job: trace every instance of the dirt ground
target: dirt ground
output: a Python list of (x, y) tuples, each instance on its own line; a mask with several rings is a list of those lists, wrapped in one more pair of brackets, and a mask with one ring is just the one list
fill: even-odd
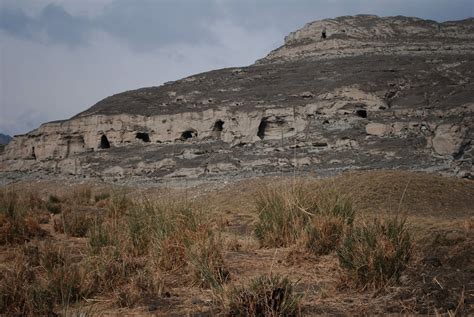
[[(300, 252), (291, 247), (281, 248), (261, 248), (253, 233), (257, 217), (254, 205), (255, 189), (263, 184), (279, 182), (291, 184), (292, 179), (272, 178), (251, 179), (227, 184), (208, 184), (190, 188), (126, 188), (131, 196), (143, 195), (156, 198), (167, 196), (192, 201), (203, 206), (216, 222), (225, 241), (223, 253), (225, 262), (231, 276), (227, 287), (242, 285), (262, 273), (281, 273), (297, 283), (296, 291), (303, 296), (301, 307), (301, 315), (359, 315), (374, 314), (469, 315), (474, 313), (474, 181), (419, 173), (387, 171), (345, 173), (333, 178), (314, 181), (323, 184), (329, 185), (352, 197), (360, 221), (365, 221), (375, 216), (384, 217), (399, 215), (406, 218), (414, 238), (414, 253), (398, 284), (391, 284), (382, 289), (358, 289), (347, 285), (335, 253), (317, 257)], [(108, 315), (207, 316), (228, 314), (224, 307), (219, 305), (214, 292), (188, 283), (186, 269), (166, 272), (164, 276), (164, 289), (159, 295), (133, 307), (119, 308), (113, 299), (106, 297), (88, 298), (70, 307), (71, 311), (95, 315)], [(68, 184), (49, 181), (34, 183), (19, 183), (14, 185), (18, 190), (37, 190), (45, 200), (51, 193), (60, 197), (80, 186), (90, 186), (93, 193), (118, 190), (109, 184)], [(48, 234), (40, 239), (68, 245), (79, 253), (86, 247), (86, 238), (72, 237), (54, 230), (54, 219), (59, 215), (49, 215), (41, 226)], [(0, 257), (3, 267), (8, 266), (14, 252), (18, 251), (19, 245), (0, 245)], [(92, 206), (82, 208), (83, 212), (99, 212), (103, 207), (100, 202)]]

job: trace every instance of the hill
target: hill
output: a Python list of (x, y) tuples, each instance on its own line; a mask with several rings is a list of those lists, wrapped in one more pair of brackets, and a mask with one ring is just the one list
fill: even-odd
[(323, 20), (310, 23), (285, 37), (285, 44), (251, 66), (210, 71), (160, 86), (124, 92), (104, 99), (85, 111), (68, 120), (47, 123), (25, 135), (15, 137), (1, 158), (0, 169), (5, 172), (23, 171), (64, 175), (99, 177), (109, 180), (131, 178), (167, 182), (183, 178), (197, 180), (224, 179), (273, 174), (336, 174), (347, 169), (400, 169), (436, 172), (473, 178), (473, 80), (474, 19), (441, 23), (408, 17), (382, 17), (362, 15)]

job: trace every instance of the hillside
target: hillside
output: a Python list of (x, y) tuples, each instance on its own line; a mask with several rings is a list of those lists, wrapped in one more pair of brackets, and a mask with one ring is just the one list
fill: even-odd
[(250, 66), (208, 71), (159, 86), (123, 92), (104, 99), (69, 119), (46, 123), (24, 135), (15, 136), (0, 154), (0, 315), (29, 316), (328, 316), (405, 315), (474, 316), (474, 81), (474, 19), (441, 23), (415, 18), (360, 15), (311, 22), (286, 36), (284, 44)]
[(312, 22), (287, 36), (285, 44), (251, 66), (210, 71), (160, 86), (129, 91), (108, 97), (68, 120), (47, 123), (25, 135), (15, 137), (1, 157), (0, 170), (11, 176), (23, 172), (56, 175), (75, 175), (79, 177), (99, 177), (107, 180), (134, 179), (165, 183), (183, 178), (190, 180), (225, 179), (274, 174), (308, 174), (328, 175), (351, 169), (397, 169), (436, 172), (470, 178), (473, 174), (473, 80), (474, 19), (441, 23), (406, 17), (381, 17), (362, 15)]

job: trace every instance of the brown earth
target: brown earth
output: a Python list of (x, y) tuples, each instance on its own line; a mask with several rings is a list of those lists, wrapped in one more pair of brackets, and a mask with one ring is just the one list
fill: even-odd
[[(468, 180), (437, 176), (423, 173), (378, 171), (349, 173), (323, 180), (312, 180), (308, 186), (329, 185), (352, 197), (361, 223), (375, 216), (382, 217), (397, 215), (406, 217), (414, 239), (414, 253), (407, 269), (402, 276), (399, 284), (390, 284), (382, 289), (359, 289), (349, 286), (340, 267), (335, 253), (320, 257), (310, 256), (293, 247), (283, 248), (260, 248), (253, 234), (253, 229), (257, 219), (254, 204), (255, 191), (264, 184), (280, 182), (291, 185), (292, 179), (275, 177), (245, 180), (230, 184), (210, 184), (181, 189), (165, 188), (127, 188), (128, 195), (135, 197), (145, 195), (151, 199), (171, 197), (192, 201), (205, 207), (206, 212), (213, 218), (225, 241), (223, 254), (231, 279), (226, 288), (244, 284), (252, 278), (262, 273), (278, 272), (297, 282), (296, 292), (303, 295), (301, 310), (302, 315), (355, 315), (399, 313), (406, 314), (433, 314), (468, 315), (474, 313), (474, 183)], [(135, 315), (179, 316), (184, 315), (203, 316), (227, 314), (226, 308), (221, 306), (212, 291), (198, 287), (189, 282), (189, 273), (186, 269), (167, 272), (164, 276), (164, 288), (161, 293), (144, 299), (139, 305), (119, 309), (113, 296), (86, 298), (67, 309), (102, 315), (126, 314)], [(95, 194), (119, 190), (109, 185), (96, 183), (90, 184), (60, 184), (53, 182), (20, 183), (14, 185), (19, 192), (37, 191), (45, 201), (51, 193), (59, 197), (88, 188)], [(57, 232), (54, 228), (54, 223), (60, 215), (48, 215), (40, 226), (49, 234), (31, 239), (30, 244), (40, 241), (67, 246), (80, 256), (86, 249), (86, 238), (79, 238)], [(15, 244), (0, 246), (1, 270), (13, 265), (14, 255), (21, 251), (22, 245)], [(76, 212), (102, 213), (108, 206), (102, 200), (97, 203), (86, 201), (71, 208)]]

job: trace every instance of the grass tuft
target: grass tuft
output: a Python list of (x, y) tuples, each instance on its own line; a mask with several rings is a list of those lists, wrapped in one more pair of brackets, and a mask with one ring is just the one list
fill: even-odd
[(315, 255), (325, 255), (330, 253), (335, 250), (340, 243), (345, 231), (347, 227), (346, 223), (341, 218), (332, 216), (315, 216), (311, 224), (306, 229), (303, 240), (305, 241), (305, 248), (311, 253)]
[(249, 286), (234, 289), (229, 295), (230, 303), (230, 315), (235, 316), (296, 316), (300, 315), (300, 306), (301, 296), (294, 294), (294, 284), (286, 277), (271, 274), (269, 275), (262, 275), (252, 280)]
[(201, 287), (206, 288), (218, 289), (230, 279), (230, 273), (226, 268), (222, 256), (221, 251), (223, 247), (221, 240), (211, 236), (190, 246), (187, 252), (187, 257), (193, 269), (195, 283)]
[(292, 245), (303, 240), (306, 247), (310, 252), (317, 254), (327, 254), (336, 248), (346, 228), (352, 225), (355, 213), (351, 200), (336, 191), (323, 188), (312, 188), (309, 183), (295, 182), (288, 187), (283, 185), (276, 185), (264, 187), (256, 195), (255, 203), (259, 218), (255, 230), (255, 234), (262, 247), (279, 247)]
[(365, 288), (370, 287), (382, 287), (392, 281), (397, 282), (401, 273), (405, 268), (410, 258), (412, 247), (412, 242), (410, 234), (405, 221), (397, 218), (393, 218), (382, 221), (377, 220), (357, 226), (348, 232), (338, 251), (338, 256), (341, 267), (345, 269), (349, 279), (353, 281), (357, 285)]
[(80, 211), (76, 210), (72, 210), (68, 208), (54, 221), (54, 229), (58, 232), (64, 233), (70, 236), (75, 237), (85, 237), (96, 220), (92, 216)]
[(38, 217), (34, 217), (33, 211), (37, 211), (37, 209), (42, 207), (42, 202), (35, 193), (29, 193), (20, 196), (17, 190), (13, 187), (8, 187), (0, 189), (0, 245), (9, 244), (25, 243), (36, 237), (42, 237), (46, 236), (46, 232), (39, 225)]

